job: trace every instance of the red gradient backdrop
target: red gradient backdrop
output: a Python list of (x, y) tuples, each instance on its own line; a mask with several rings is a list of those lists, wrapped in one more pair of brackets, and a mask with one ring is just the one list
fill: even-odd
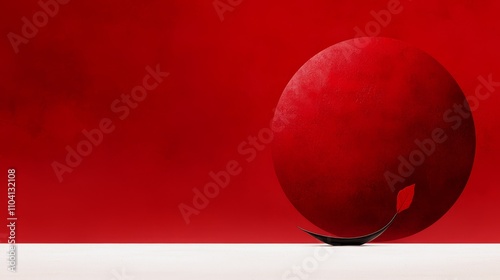
[[(278, 100), (289, 79), (305, 61), (328, 46), (356, 36), (355, 27), (363, 28), (373, 17), (369, 12), (384, 9), (389, 1), (244, 1), (225, 15), (222, 23), (210, 0), (196, 1), (70, 1), (26, 44), (22, 44), (17, 55), (6, 37), (9, 32), (21, 33), (22, 17), (31, 18), (40, 8), (36, 0), (3, 2), (0, 13), (0, 94), (0, 169), (6, 175), (0, 196), (0, 219), (5, 222), (7, 203), (7, 168), (15, 167), (17, 171), (17, 242), (315, 242), (295, 226), (316, 229), (297, 212), (287, 200), (274, 173), (269, 145), (261, 145), (255, 156), (244, 142), (268, 127)], [(380, 35), (405, 41), (430, 54), (452, 74), (466, 95), (474, 95), (480, 75), (500, 81), (499, 26), (497, 19), (500, 3), (493, 1), (400, 1), (404, 11), (394, 16), (389, 24), (381, 29)], [(431, 227), (400, 242), (500, 242), (498, 171), (500, 127), (498, 109), (500, 102), (499, 88), (474, 111), (477, 140), (476, 159), (469, 182), (459, 200), (445, 216)], [(51, 166), (54, 161), (64, 162), (67, 145), (74, 147), (83, 139), (82, 130), (96, 128), (102, 118), (111, 118), (116, 128), (70, 173), (65, 173), (60, 183)], [(186, 224), (178, 208), (180, 203), (192, 204), (193, 188), (201, 189), (212, 180), (208, 173), (223, 170), (231, 159), (238, 163), (242, 173), (232, 177), (228, 185)], [(142, 83), (146, 65), (157, 66), (171, 75), (122, 121), (109, 108), (113, 101)], [(7, 231), (4, 225), (0, 230), (0, 242), (5, 242)]]

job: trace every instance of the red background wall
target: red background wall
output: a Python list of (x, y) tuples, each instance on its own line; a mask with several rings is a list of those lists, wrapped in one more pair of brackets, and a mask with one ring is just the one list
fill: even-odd
[[(40, 8), (37, 1), (3, 1), (0, 10), (0, 155), (0, 170), (5, 170), (5, 185), (0, 194), (1, 220), (5, 222), (7, 199), (7, 168), (15, 167), (17, 171), (17, 188), (18, 242), (313, 242), (310, 237), (296, 229), (297, 224), (315, 230), (314, 226), (303, 218), (286, 199), (275, 176), (268, 146), (249, 162), (238, 150), (239, 145), (269, 125), (273, 110), (283, 89), (293, 74), (307, 59), (328, 46), (355, 36), (354, 26), (363, 29), (373, 18), (369, 11), (384, 9), (389, 1), (244, 1), (225, 14), (222, 22), (210, 0), (186, 1), (70, 1), (26, 44), (20, 45), (18, 55), (14, 51), (7, 36), (10, 31), (21, 35), (22, 17), (31, 18)], [(500, 3), (496, 1), (459, 1), (401, 0), (402, 10), (379, 35), (407, 41), (432, 55), (448, 69), (467, 95), (473, 95), (480, 75), (500, 81), (498, 12)], [(451, 210), (438, 222), (425, 231), (400, 241), (407, 242), (500, 242), (499, 203), (500, 188), (494, 178), (498, 170), (500, 128), (498, 108), (500, 104), (499, 90), (481, 104), (474, 114), (477, 136), (476, 160), (469, 182), (462, 196)], [(202, 189), (211, 179), (208, 172), (223, 170), (229, 160), (236, 160), (243, 170), (187, 225), (178, 210), (179, 203), (191, 204), (194, 188)], [(59, 182), (51, 165), (55, 161), (64, 162), (66, 145), (74, 147), (83, 139), (82, 130), (96, 128), (102, 118), (110, 118), (116, 127), (72, 172), (63, 175), (63, 181)], [(142, 83), (146, 65), (157, 66), (171, 75), (122, 121), (110, 109), (111, 102)], [(4, 225), (0, 230), (0, 242), (6, 242), (7, 231)]]

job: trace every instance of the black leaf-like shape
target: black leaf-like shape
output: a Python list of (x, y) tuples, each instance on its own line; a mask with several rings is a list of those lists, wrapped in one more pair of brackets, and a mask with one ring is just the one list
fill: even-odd
[(349, 238), (341, 237), (336, 237), (326, 236), (318, 234), (311, 232), (299, 227), (303, 231), (307, 233), (313, 237), (321, 241), (330, 245), (340, 246), (357, 245), (361, 245), (366, 243), (372, 241), (381, 235), (384, 231), (388, 229), (395, 219), (397, 215), (397, 212), (390, 221), (382, 228), (370, 234), (362, 236)]

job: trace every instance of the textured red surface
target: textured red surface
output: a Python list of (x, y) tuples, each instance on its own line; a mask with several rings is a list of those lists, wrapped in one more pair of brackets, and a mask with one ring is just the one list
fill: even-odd
[[(387, 1), (244, 1), (220, 21), (211, 1), (94, 1), (69, 1), (16, 55), (7, 37), (8, 32), (21, 33), (22, 17), (30, 17), (40, 9), (36, 0), (3, 1), (0, 11), (0, 145), (0, 171), (12, 166), (18, 169), (18, 242), (312, 242), (311, 238), (298, 230), (297, 225), (314, 229), (288, 202), (276, 178), (268, 145), (254, 157), (238, 152), (238, 145), (268, 126), (278, 100), (290, 78), (310, 57), (329, 46), (355, 36), (354, 26), (362, 28), (374, 18), (369, 11), (385, 9)], [(423, 1), (401, 1), (404, 10), (379, 32), (381, 36), (397, 38), (429, 53), (450, 71), (466, 95), (473, 95), (480, 75), (500, 80), (498, 1)], [(402, 241), (411, 242), (500, 242), (499, 206), (497, 202), (500, 191), (497, 180), (500, 132), (498, 88), (489, 99), (481, 102), (474, 116), (477, 133), (476, 159), (470, 179), (461, 197), (450, 211), (430, 228)], [(98, 127), (100, 119), (112, 118), (117, 128), (59, 184), (51, 166), (52, 161), (64, 161), (66, 145), (74, 146), (83, 139), (81, 131)], [(211, 180), (209, 172), (223, 170), (229, 160), (237, 160), (243, 169), (218, 196), (186, 225), (178, 209), (179, 203), (192, 203), (193, 188), (201, 188)], [(142, 82), (147, 65), (158, 65), (172, 74), (121, 122), (110, 109), (111, 102)], [(7, 204), (3, 187), (0, 191), (0, 208)], [(6, 227), (1, 226), (0, 239), (6, 232)], [(5, 211), (0, 210), (0, 220), (5, 220)]]
[[(400, 41), (384, 38), (364, 38), (368, 42), (358, 53), (349, 57), (344, 56), (355, 44), (354, 40), (345, 41), (328, 48), (316, 55), (299, 69), (285, 89), (276, 109), (276, 133), (272, 148), (278, 177), (287, 196), (298, 210), (313, 223), (323, 229), (338, 236), (362, 236), (382, 228), (395, 214), (398, 192), (409, 185), (416, 184), (414, 201), (411, 208), (399, 214), (394, 223), (378, 240), (393, 240), (411, 235), (429, 226), (446, 213), (460, 195), (468, 179), (474, 158), (475, 134), (472, 117), (454, 120), (442, 116), (456, 104), (463, 105), (465, 97), (454, 80), (443, 67), (426, 54)], [(437, 138), (433, 136), (436, 130), (440, 132)], [(291, 120), (285, 124), (280, 119)]]

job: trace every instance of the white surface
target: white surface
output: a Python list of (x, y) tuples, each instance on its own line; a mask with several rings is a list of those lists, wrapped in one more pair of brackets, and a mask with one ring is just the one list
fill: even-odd
[[(1, 260), (0, 279), (72, 280), (85, 279), (97, 280), (101, 279), (112, 280), (195, 279), (233, 280), (246, 279), (397, 279), (500, 279), (500, 244), (370, 244), (358, 247), (334, 247), (318, 244), (76, 244), (26, 244), (18, 245), (18, 270), (16, 274), (7, 271), (7, 244), (0, 244), (0, 250), (5, 257)], [(293, 273), (294, 267), (300, 269), (300, 273)]]

